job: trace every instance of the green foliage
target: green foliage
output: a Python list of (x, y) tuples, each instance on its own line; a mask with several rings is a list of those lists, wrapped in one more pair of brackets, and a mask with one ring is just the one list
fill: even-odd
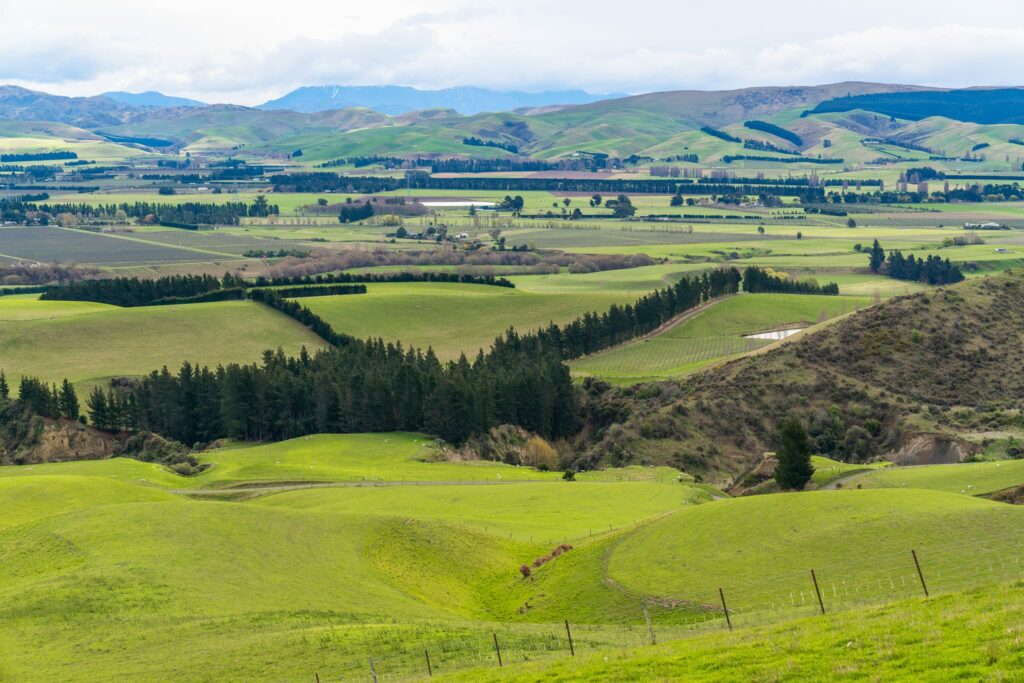
[(776, 457), (778, 461), (774, 476), (777, 483), (785, 490), (802, 490), (810, 480), (813, 475), (814, 469), (811, 463), (811, 449), (809, 440), (806, 432), (798, 420), (794, 418), (786, 418), (780, 425), (778, 431), (779, 446), (776, 450)]

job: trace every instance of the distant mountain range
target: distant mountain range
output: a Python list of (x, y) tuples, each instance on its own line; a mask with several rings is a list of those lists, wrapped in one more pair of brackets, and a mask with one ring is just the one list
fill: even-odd
[[(819, 86), (759, 87), (725, 91), (668, 91), (573, 104), (572, 97), (597, 97), (577, 91), (528, 94), (468, 88), (428, 91), (399, 87), (303, 88), (259, 107), (211, 105), (155, 93), (112, 93), (91, 97), (63, 97), (12, 86), (0, 86), (0, 136), (24, 131), (66, 139), (103, 139), (142, 148), (230, 154), (238, 150), (275, 157), (291, 156), (300, 149), (305, 163), (361, 156), (402, 156), (559, 159), (574, 155), (603, 155), (657, 159), (699, 158), (702, 165), (749, 159), (791, 163), (863, 164), (951, 157), (1005, 164), (1024, 155), (1024, 90), (1016, 88), (939, 89), (908, 85), (847, 82)], [(1015, 124), (991, 128), (980, 124)]]
[(201, 107), (208, 106), (207, 103), (192, 99), (165, 95), (155, 91), (148, 91), (140, 93), (133, 93), (121, 91), (108, 91), (101, 95), (126, 105), (145, 107)]
[(352, 107), (365, 107), (389, 115), (398, 115), (426, 109), (451, 109), (465, 115), (483, 112), (509, 111), (525, 108), (582, 104), (624, 96), (620, 95), (594, 95), (581, 90), (549, 91), (534, 93), (511, 91), (498, 91), (474, 87), (458, 87), (436, 90), (425, 90), (401, 86), (348, 86), (329, 85), (301, 87), (279, 98), (260, 104), (257, 108), (267, 110), (287, 110), (309, 113)]

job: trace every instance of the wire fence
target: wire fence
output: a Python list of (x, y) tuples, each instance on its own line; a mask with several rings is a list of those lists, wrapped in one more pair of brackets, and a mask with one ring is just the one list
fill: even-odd
[(323, 633), (319, 647), (344, 650), (343, 666), (332, 657), (332, 665), (314, 673), (319, 681), (354, 680), (390, 680), (436, 677), (469, 667), (513, 667), (521, 663), (581, 655), (609, 649), (625, 649), (672, 641), (714, 631), (748, 629), (788, 619), (845, 611), (916, 597), (926, 597), (1012, 581), (1024, 577), (1024, 529), (977, 542), (966, 539), (926, 543), (899, 553), (881, 553), (874, 557), (869, 549), (858, 559), (823, 558), (819, 566), (800, 569), (765, 567), (759, 579), (731, 585), (725, 572), (719, 581), (711, 577), (698, 588), (667, 591), (665, 595), (643, 595), (606, 575), (601, 581), (620, 598), (602, 606), (598, 624), (566, 619), (544, 623), (398, 623), (363, 631), (357, 640), (349, 634)]

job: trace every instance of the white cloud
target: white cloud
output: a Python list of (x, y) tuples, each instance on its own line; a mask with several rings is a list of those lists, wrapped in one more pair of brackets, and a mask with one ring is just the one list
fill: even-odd
[(522, 1), (516, 2), (435, 0), (427, 10), (413, 0), (383, 0), (359, 4), (318, 0), (292, 0), (288, 4), (258, 0), (244, 4), (211, 0), (179, 0), (155, 10), (150, 4), (97, 0), (87, 3), (53, 0), (44, 11), (28, 2), (0, 0), (4, 39), (0, 44), (0, 80), (65, 94), (89, 94), (108, 89), (152, 89), (210, 100), (254, 104), (304, 84), (397, 84), (433, 87), (468, 85), (527, 90), (578, 87), (597, 92), (809, 84), (855, 79), (954, 86), (1016, 83), (1024, 51), (1024, 5), (976, 0), (965, 17), (962, 3), (945, 0), (897, 3), (863, 0), (853, 5), (781, 0), (768, 9), (762, 2), (699, 3), (664, 0), (635, 0), (627, 5), (607, 0)]

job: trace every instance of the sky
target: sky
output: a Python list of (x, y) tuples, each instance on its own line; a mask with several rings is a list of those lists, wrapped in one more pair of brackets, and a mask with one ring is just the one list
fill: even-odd
[(1024, 59), (1024, 3), (988, 0), (816, 1), (797, 0), (702, 2), (687, 0), (524, 0), (510, 1), (309, 0), (226, 2), (215, 0), (175, 0), (165, 3), (100, 0), (49, 0), (39, 5), (21, 0), (0, 0), (0, 81), (63, 95), (90, 95), (109, 90), (152, 90), (214, 102), (255, 105), (303, 85), (400, 85), (435, 88), (465, 85), (531, 91), (580, 88), (594, 93), (632, 93), (684, 89), (716, 90), (763, 85), (808, 85), (855, 80), (954, 87), (1021, 84)]

